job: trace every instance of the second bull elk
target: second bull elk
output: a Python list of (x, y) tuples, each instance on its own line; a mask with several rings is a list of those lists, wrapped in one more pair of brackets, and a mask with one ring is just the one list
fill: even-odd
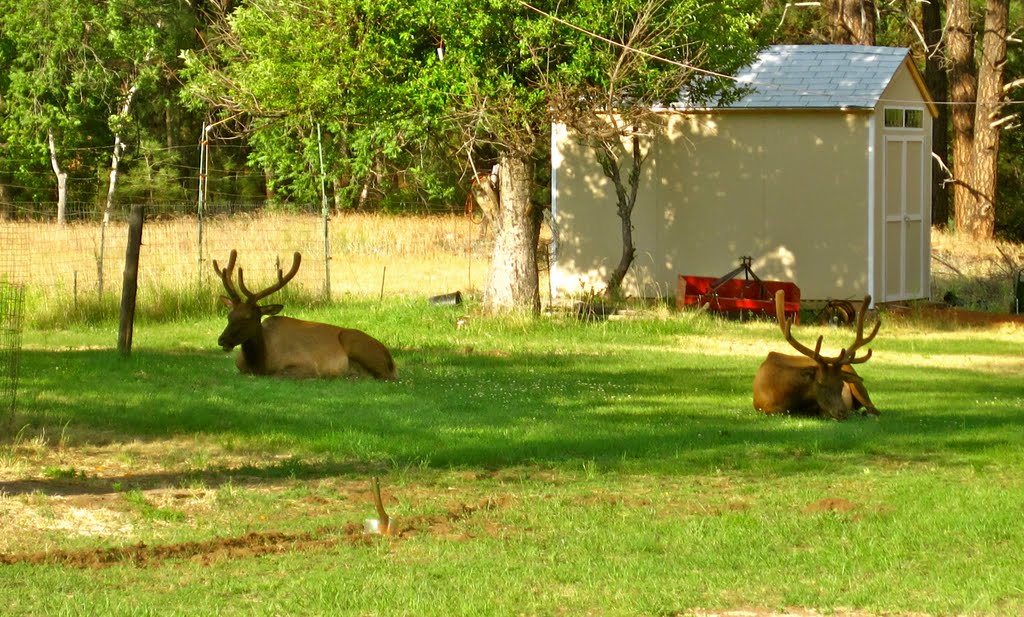
[(396, 378), (396, 369), (391, 353), (382, 343), (360, 330), (341, 328), (333, 325), (277, 316), (284, 306), (280, 304), (258, 305), (259, 301), (282, 289), (297, 274), (302, 256), (295, 252), (292, 267), (286, 275), (278, 268), (276, 283), (254, 294), (246, 287), (242, 267), (237, 270), (237, 289), (233, 280), (237, 251), (232, 250), (227, 264), (222, 270), (214, 259), (213, 266), (228, 294), (220, 299), (229, 309), (228, 324), (217, 342), (226, 351), (242, 346), (235, 361), (240, 373), (292, 377), (332, 377), (368, 374), (378, 379), (392, 380)]
[(814, 350), (795, 340), (791, 330), (791, 324), (784, 316), (782, 291), (776, 294), (776, 311), (779, 324), (786, 341), (802, 355), (797, 356), (770, 352), (756, 373), (753, 385), (753, 402), (755, 409), (767, 414), (788, 413), (802, 415), (821, 416), (838, 420), (845, 419), (850, 412), (864, 407), (866, 414), (878, 415), (861, 378), (852, 366), (866, 362), (871, 356), (871, 350), (858, 357), (857, 352), (875, 338), (881, 325), (878, 321), (868, 336), (864, 337), (864, 318), (870, 303), (870, 296), (866, 296), (856, 319), (856, 334), (854, 342), (834, 357), (820, 355), (823, 337), (819, 336)]

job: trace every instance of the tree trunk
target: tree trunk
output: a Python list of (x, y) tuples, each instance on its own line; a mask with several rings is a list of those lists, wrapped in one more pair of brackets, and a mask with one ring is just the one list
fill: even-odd
[(975, 112), (973, 154), (973, 200), (970, 220), (964, 219), (964, 226), (958, 228), (975, 239), (990, 239), (994, 235), (998, 157), (1000, 139), (999, 116), (1002, 108), (1003, 90), (1003, 71), (1006, 60), (1009, 13), (1009, 0), (987, 0), (982, 50), (982, 56), (978, 72), (978, 83), (977, 104)]
[(830, 26), (830, 38), (835, 44), (875, 45), (876, 37), (876, 26), (877, 18), (875, 0), (830, 0), (828, 6)]
[(9, 217), (14, 218), (15, 210), (10, 184), (10, 180), (8, 174), (3, 174), (0, 178), (0, 220), (4, 220)]
[(971, 191), (973, 159), (974, 104), (977, 99), (977, 88), (974, 63), (974, 42), (970, 14), (970, 0), (947, 0), (947, 30), (946, 37), (948, 54), (952, 125), (953, 129), (952, 141), (954, 185), (953, 190), (956, 231), (960, 233), (971, 227), (973, 195)]
[[(945, 51), (942, 36), (943, 26), (941, 4), (933, 1), (922, 4), (922, 20), (926, 57), (924, 80), (929, 91), (935, 101), (944, 101), (948, 99), (949, 85), (947, 76), (942, 64)], [(938, 115), (932, 125), (932, 146), (934, 155), (941, 159), (932, 163), (932, 223), (945, 228), (950, 219), (949, 204), (950, 196), (947, 183), (949, 164), (949, 111), (947, 105), (938, 105)]]
[[(104, 288), (105, 234), (114, 205), (120, 163), (125, 147), (119, 131), (115, 131), (107, 195), (101, 226), (98, 263), (98, 293), (102, 297)], [(128, 89), (125, 101), (120, 114), (120, 118), (126, 118), (129, 114), (134, 96), (137, 90), (137, 86), (133, 85)]]
[(605, 143), (601, 147), (598, 154), (604, 173), (612, 182), (615, 188), (617, 201), (617, 214), (620, 219), (620, 225), (622, 240), (622, 248), (619, 262), (606, 281), (606, 294), (610, 297), (620, 296), (622, 282), (635, 257), (635, 248), (632, 235), (632, 214), (637, 198), (641, 168), (645, 158), (641, 152), (639, 138), (634, 132), (631, 138), (630, 166), (627, 182), (623, 182), (621, 175), (621, 164), (617, 159), (616, 152)]
[(367, 174), (363, 179), (360, 190), (356, 199), (355, 210), (362, 211), (368, 202), (372, 176), (371, 172)]
[(480, 239), (485, 238), (494, 224), (495, 217), (499, 207), (498, 188), (492, 178), (492, 174), (481, 174), (471, 184), (470, 190), (472, 199), (480, 211)]
[(263, 179), (265, 200), (269, 203), (273, 203), (276, 197), (276, 193), (273, 187), (273, 183), (274, 175), (272, 171), (264, 167), (263, 175)]
[[(109, 174), (109, 181), (104, 213), (104, 224), (108, 223), (110, 214), (113, 208), (119, 174), (120, 163), (125, 147), (125, 145), (121, 137), (120, 131), (115, 131), (111, 162), (111, 166)], [(126, 118), (131, 110), (131, 105), (135, 94), (137, 90), (137, 86), (133, 85), (128, 89), (125, 101), (120, 114), (120, 118)]]
[(175, 138), (175, 124), (173, 116), (173, 110), (170, 103), (166, 102), (164, 105), (164, 120), (165, 144), (168, 150), (172, 150), (176, 147)]
[(532, 162), (525, 156), (505, 155), (500, 159), (499, 186), (499, 207), (495, 217), (496, 223), (494, 249), (483, 298), (484, 309), (490, 313), (509, 312), (540, 312), (539, 286), (536, 254), (539, 228), (531, 198), (531, 189), (534, 175)]
[(67, 184), (68, 174), (61, 169), (57, 156), (55, 140), (52, 129), (48, 129), (47, 134), (51, 165), (57, 181), (57, 223), (63, 226), (66, 222)]
[(336, 177), (332, 179), (333, 193), (332, 198), (335, 210), (341, 212), (345, 207), (344, 198), (346, 193), (345, 190), (346, 187), (341, 178)]

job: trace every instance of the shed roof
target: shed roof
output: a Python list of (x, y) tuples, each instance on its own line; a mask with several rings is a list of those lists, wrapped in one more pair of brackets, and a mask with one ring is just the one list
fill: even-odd
[[(724, 106), (728, 108), (773, 108), (800, 109), (875, 108), (885, 89), (908, 57), (909, 49), (902, 48), (848, 45), (775, 45), (762, 50), (754, 63), (736, 74), (739, 84), (750, 86), (752, 90), (739, 100)], [(932, 102), (912, 62), (907, 62), (926, 102)]]

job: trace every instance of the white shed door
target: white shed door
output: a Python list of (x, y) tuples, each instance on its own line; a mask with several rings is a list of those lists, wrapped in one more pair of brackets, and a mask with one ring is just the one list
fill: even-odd
[(883, 260), (882, 302), (922, 298), (928, 295), (925, 278), (927, 270), (926, 242), (925, 185), (928, 160), (925, 158), (923, 137), (910, 135), (894, 135), (885, 137), (884, 185)]

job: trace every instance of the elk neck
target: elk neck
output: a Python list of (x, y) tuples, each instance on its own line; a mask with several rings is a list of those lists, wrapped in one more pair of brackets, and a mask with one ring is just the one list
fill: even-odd
[(251, 373), (258, 374), (268, 374), (267, 359), (267, 344), (261, 332), (260, 335), (245, 340), (241, 345), (241, 351), (246, 365)]

